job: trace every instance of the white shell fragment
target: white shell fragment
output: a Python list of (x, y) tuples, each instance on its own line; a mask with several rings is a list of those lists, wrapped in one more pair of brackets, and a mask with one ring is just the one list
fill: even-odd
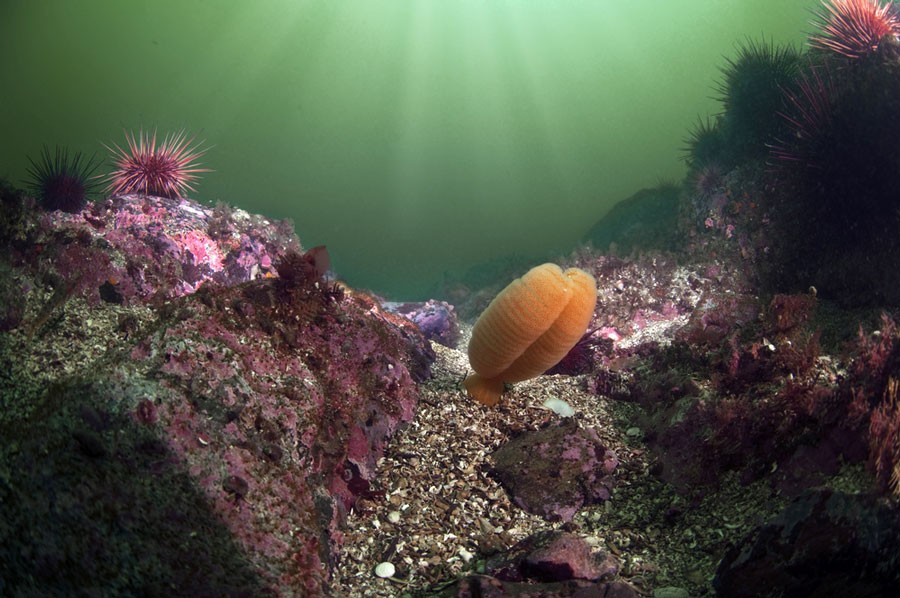
[(381, 562), (376, 566), (374, 571), (375, 575), (381, 578), (389, 578), (394, 576), (396, 571), (395, 567), (392, 563), (388, 562)]
[(556, 398), (549, 398), (543, 403), (543, 407), (552, 411), (559, 415), (561, 417), (572, 417), (575, 413), (574, 409), (566, 401)]

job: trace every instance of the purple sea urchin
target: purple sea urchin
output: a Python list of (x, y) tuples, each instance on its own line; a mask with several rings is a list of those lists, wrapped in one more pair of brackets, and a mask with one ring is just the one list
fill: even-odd
[(169, 198), (181, 197), (188, 191), (196, 191), (192, 185), (197, 179), (197, 173), (210, 171), (199, 167), (197, 160), (207, 151), (202, 149), (183, 130), (166, 136), (158, 147), (156, 133), (146, 134), (142, 131), (137, 135), (126, 133), (127, 148), (124, 149), (117, 145), (108, 149), (112, 152), (116, 168), (107, 178), (108, 184), (107, 190), (113, 194), (139, 193)]
[(43, 146), (40, 158), (36, 161), (28, 157), (31, 165), (27, 170), (29, 177), (25, 183), (35, 196), (47, 210), (60, 210), (72, 213), (80, 211), (86, 203), (90, 195), (96, 191), (98, 184), (92, 175), (101, 163), (92, 156), (86, 160), (79, 151), (70, 156), (67, 149), (57, 146), (52, 157), (48, 146)]
[(776, 44), (772, 41), (748, 39), (738, 45), (735, 58), (726, 58), (726, 64), (720, 69), (724, 77), (718, 86), (720, 100), (724, 109), (721, 121), (722, 134), (725, 141), (726, 156), (736, 163), (748, 158), (763, 158), (767, 152), (766, 145), (772, 138), (784, 134), (785, 125), (778, 113), (782, 105), (784, 91), (792, 88), (801, 64), (801, 53), (795, 46)]
[(720, 160), (725, 152), (726, 140), (721, 130), (720, 119), (712, 119), (706, 116), (706, 120), (699, 118), (686, 139), (683, 149), (683, 159), (692, 168), (701, 168), (705, 165), (716, 160)]
[(720, 191), (724, 184), (725, 173), (721, 165), (712, 161), (691, 172), (688, 179), (694, 192), (703, 197), (709, 197)]

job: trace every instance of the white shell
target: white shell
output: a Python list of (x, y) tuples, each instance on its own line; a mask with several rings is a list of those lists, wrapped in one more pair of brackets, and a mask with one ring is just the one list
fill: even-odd
[(562, 417), (572, 417), (575, 413), (574, 409), (565, 401), (557, 398), (549, 398), (544, 402), (542, 406), (556, 413)]
[(395, 567), (392, 563), (388, 562), (382, 562), (376, 566), (374, 571), (376, 576), (383, 578), (388, 578), (393, 577), (396, 571)]

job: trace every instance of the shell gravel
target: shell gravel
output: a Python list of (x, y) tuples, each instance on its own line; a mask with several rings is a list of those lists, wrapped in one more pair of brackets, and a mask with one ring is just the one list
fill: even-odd
[[(485, 558), (538, 531), (558, 528), (563, 524), (549, 523), (514, 506), (501, 486), (488, 475), (491, 454), (512, 435), (540, 428), (560, 418), (543, 404), (553, 398), (570, 404), (581, 426), (594, 428), (602, 440), (619, 458), (612, 499), (583, 509), (564, 528), (585, 538), (596, 552), (614, 555), (620, 565), (618, 578), (631, 584), (641, 595), (652, 596), (657, 588), (684, 590), (691, 596), (713, 596), (714, 570), (730, 545), (783, 509), (787, 502), (766, 479), (745, 486), (736, 475), (726, 475), (718, 488), (696, 503), (679, 495), (653, 475), (656, 464), (643, 443), (640, 406), (587, 393), (584, 377), (546, 376), (517, 384), (505, 394), (497, 408), (486, 408), (469, 399), (460, 388), (469, 363), (464, 352), (432, 344), (437, 355), (433, 378), (421, 385), (421, 399), (415, 419), (393, 437), (379, 465), (377, 483), (386, 498), (365, 503), (348, 518), (340, 560), (334, 574), (332, 589), (335, 596), (420, 596), (469, 572), (482, 572)], [(860, 490), (867, 479), (861, 466), (847, 466), (827, 485)], [(396, 566), (395, 576), (381, 579), (372, 573), (377, 563), (389, 561)]]

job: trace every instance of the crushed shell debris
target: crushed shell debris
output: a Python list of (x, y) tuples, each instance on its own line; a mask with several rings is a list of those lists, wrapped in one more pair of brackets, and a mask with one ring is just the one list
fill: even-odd
[[(517, 384), (493, 410), (468, 398), (460, 386), (469, 366), (464, 352), (433, 344), (437, 355), (433, 378), (421, 386), (421, 399), (415, 420), (393, 437), (380, 464), (376, 487), (385, 492), (384, 500), (362, 501), (348, 519), (340, 561), (332, 583), (335, 596), (393, 596), (422, 591), (465, 574), (480, 571), (486, 555), (500, 552), (537, 531), (561, 527), (515, 507), (502, 487), (489, 474), (491, 454), (508, 439), (527, 430), (536, 430), (560, 418), (542, 405), (551, 397), (570, 404), (580, 425), (596, 429), (602, 441), (616, 453), (621, 463), (614, 474), (616, 482), (611, 501), (582, 509), (565, 528), (585, 538), (597, 553), (610, 553), (620, 561), (619, 576), (645, 595), (662, 586), (679, 586), (698, 596), (712, 595), (711, 580), (727, 545), (775, 513), (786, 503), (764, 482), (744, 487), (731, 478), (698, 505), (691, 505), (652, 475), (652, 457), (633, 430), (639, 418), (639, 407), (588, 394), (580, 377), (548, 376)], [(392, 563), (395, 575), (382, 578), (372, 572), (379, 563)]]

